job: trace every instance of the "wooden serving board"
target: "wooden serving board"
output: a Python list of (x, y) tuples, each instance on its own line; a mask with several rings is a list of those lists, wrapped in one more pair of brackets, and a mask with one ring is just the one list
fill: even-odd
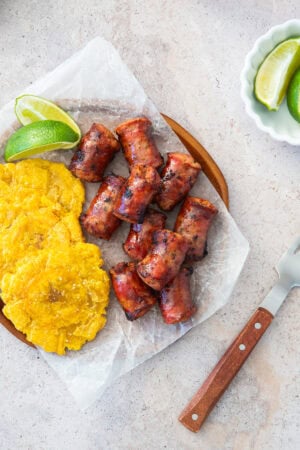
[[(192, 156), (201, 164), (203, 172), (209, 179), (219, 194), (227, 208), (229, 207), (229, 197), (227, 183), (221, 171), (216, 163), (205, 149), (193, 136), (174, 120), (162, 113), (162, 116), (175, 133)], [(11, 333), (17, 338), (33, 348), (35, 346), (27, 340), (24, 334), (17, 330), (11, 322), (6, 318), (2, 312), (2, 309), (4, 305), (0, 298), (0, 323)]]

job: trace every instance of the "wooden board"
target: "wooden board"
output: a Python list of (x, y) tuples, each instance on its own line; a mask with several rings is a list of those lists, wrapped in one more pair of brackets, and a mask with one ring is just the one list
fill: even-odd
[[(229, 207), (229, 199), (227, 183), (220, 169), (213, 159), (206, 150), (191, 134), (175, 121), (166, 115), (162, 114), (163, 117), (179, 138), (189, 152), (201, 165), (203, 171), (210, 180), (224, 202), (227, 208)], [(0, 298), (0, 323), (11, 333), (17, 338), (28, 345), (34, 348), (34, 345), (28, 341), (26, 339), (25, 335), (19, 331), (15, 329), (14, 325), (2, 314), (3, 303)]]

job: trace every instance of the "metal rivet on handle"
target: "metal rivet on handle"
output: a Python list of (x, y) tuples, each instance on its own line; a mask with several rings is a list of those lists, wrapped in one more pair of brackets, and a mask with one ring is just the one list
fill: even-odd
[(198, 414), (194, 414), (196, 413), (192, 414), (192, 420), (195, 421), (199, 418)]
[(246, 347), (244, 344), (240, 344), (239, 347), (240, 350), (243, 351), (247, 348)]
[(257, 324), (256, 322), (254, 326), (256, 329), (260, 329), (262, 327), (261, 323), (257, 322)]

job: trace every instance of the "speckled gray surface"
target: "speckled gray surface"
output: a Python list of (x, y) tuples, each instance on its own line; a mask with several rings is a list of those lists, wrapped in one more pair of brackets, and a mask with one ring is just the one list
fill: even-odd
[(0, 449), (58, 450), (132, 449), (278, 450), (294, 450), (299, 447), (300, 382), (299, 375), (299, 291), (294, 291), (280, 311), (271, 328), (198, 434), (194, 435), (178, 423), (177, 416), (188, 399), (198, 387), (255, 307), (275, 281), (274, 263), (300, 229), (299, 167), (300, 163), (300, 149), (276, 142), (258, 130), (245, 113), (239, 94), (239, 75), (245, 56), (255, 39), (273, 25), (298, 16), (300, 11), (295, 2), (287, 1), (214, 1), (96, 1), (14, 1), (1, 0), (0, 8), (0, 107), (20, 92), (24, 87), (53, 68), (99, 33), (113, 43), (159, 109), (186, 126), (209, 150), (224, 172), (229, 184), (232, 214), (251, 246), (251, 251), (244, 270), (230, 302), (221, 310), (168, 349), (113, 384), (96, 404), (84, 413), (79, 411), (64, 386), (36, 352), (18, 342), (4, 330), (0, 328)]

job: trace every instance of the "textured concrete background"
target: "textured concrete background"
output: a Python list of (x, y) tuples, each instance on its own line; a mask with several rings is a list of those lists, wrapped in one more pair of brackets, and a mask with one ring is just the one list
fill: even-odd
[(35, 351), (18, 342), (4, 330), (0, 328), (0, 448), (4, 450), (16, 449), (47, 450), (141, 449), (266, 450), (294, 450), (299, 447), (300, 436), (299, 427), (299, 291), (292, 293), (261, 343), (210, 416), (200, 433), (194, 436), (177, 422), (178, 413), (206, 376), (255, 307), (276, 280), (274, 264), (300, 229), (300, 201), (299, 197), (300, 165), (300, 149), (276, 142), (258, 130), (245, 113), (239, 95), (239, 76), (245, 56), (256, 38), (273, 25), (300, 15), (300, 8), (295, 1), (279, 0), (198, 1), (194, 0), (146, 1), (81, 0), (42, 1), (0, 0), (0, 107), (21, 92), (23, 88), (52, 69), (99, 33), (113, 43), (159, 109), (180, 122), (203, 143), (222, 168), (229, 184), (232, 214), (251, 246), (250, 256), (230, 302), (214, 316), (171, 347), (112, 385), (95, 405), (86, 412), (80, 412), (62, 384)]

